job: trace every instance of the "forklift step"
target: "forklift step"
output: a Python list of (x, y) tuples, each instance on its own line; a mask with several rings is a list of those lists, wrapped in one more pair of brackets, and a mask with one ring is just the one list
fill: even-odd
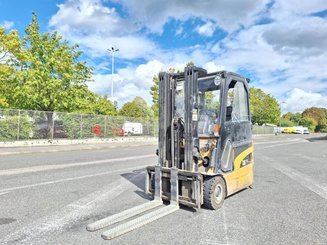
[(148, 202), (143, 204), (124, 211), (122, 212), (108, 217), (97, 221), (88, 225), (86, 229), (89, 231), (95, 231), (122, 221), (130, 218), (137, 215), (162, 205), (162, 201), (154, 200), (150, 202)]
[(174, 205), (170, 205), (161, 207), (151, 212), (141, 216), (137, 218), (121, 224), (107, 231), (102, 234), (102, 238), (106, 240), (110, 240), (118, 236), (122, 235), (140, 227), (141, 227), (158, 219), (176, 211), (179, 209), (179, 205)]

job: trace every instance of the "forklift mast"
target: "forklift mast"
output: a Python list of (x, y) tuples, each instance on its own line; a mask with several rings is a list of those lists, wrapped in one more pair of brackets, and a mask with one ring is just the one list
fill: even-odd
[[(206, 167), (202, 172), (216, 174), (221, 171), (222, 147), (225, 147), (228, 142), (233, 143), (246, 143), (246, 147), (252, 142), (251, 133), (251, 126), (249, 110), (248, 80), (238, 74), (222, 71), (208, 74), (206, 70), (195, 67), (186, 67), (184, 73), (173, 74), (164, 72), (159, 74), (159, 165), (168, 168), (175, 167), (182, 170), (195, 172), (199, 171), (199, 161)], [(246, 97), (243, 102), (247, 112), (243, 113), (248, 116), (247, 121), (241, 122), (241, 118), (235, 117), (233, 126), (231, 123), (232, 106), (228, 104), (228, 93), (233, 93), (238, 91), (231, 91), (230, 88), (234, 88), (236, 83), (242, 83)], [(204, 103), (201, 99), (205, 92), (217, 91), (220, 97), (216, 104), (216, 108), (211, 108), (211, 113), (215, 113), (215, 118), (212, 118), (211, 132), (205, 135), (199, 133), (199, 127), (202, 123), (202, 118), (205, 107)], [(205, 157), (201, 156), (201, 149), (203, 149), (203, 142), (210, 145), (215, 144), (210, 154)], [(176, 95), (180, 94), (184, 97), (182, 102)], [(233, 127), (237, 127), (236, 131)]]

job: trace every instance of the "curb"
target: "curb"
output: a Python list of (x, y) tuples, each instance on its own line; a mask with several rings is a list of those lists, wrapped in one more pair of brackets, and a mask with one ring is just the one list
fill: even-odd
[[(51, 153), (64, 152), (68, 152), (84, 150), (98, 150), (113, 149), (121, 147), (123, 145), (114, 145), (114, 146), (94, 147), (86, 147), (71, 149), (56, 149), (46, 150), (26, 151), (20, 151), (4, 152), (0, 152), (0, 156), (4, 156), (17, 155), (25, 154), (44, 153)], [(144, 144), (137, 144), (127, 145), (130, 147), (151, 146), (153, 146), (157, 145), (157, 142), (147, 142)]]
[[(45, 153), (65, 152), (85, 150), (99, 150), (112, 149), (122, 147), (131, 147), (144, 146), (157, 145), (158, 143), (157, 138), (138, 138), (123, 140), (100, 140), (67, 141), (67, 140), (59, 142), (58, 141), (49, 143), (48, 141), (34, 142), (28, 142), (29, 144), (25, 142), (19, 142), (15, 144), (7, 144), (3, 147), (0, 142), (0, 156), (17, 155), (22, 154)], [(46, 147), (49, 146), (55, 148), (39, 149), (39, 147)], [(13, 151), (9, 151), (9, 149), (14, 149)], [(70, 147), (63, 147), (65, 146), (72, 146)], [(19, 145), (18, 143), (23, 143)], [(58, 148), (55, 147), (62, 147)]]
[(154, 137), (124, 137), (120, 138), (109, 138), (103, 139), (97, 138), (85, 139), (81, 139), (83, 140), (77, 139), (70, 140), (65, 139), (45, 140), (32, 140), (20, 141), (4, 142), (0, 142), (0, 148), (8, 148), (23, 147), (44, 146), (58, 146), (86, 144), (94, 144), (115, 143), (136, 142), (151, 142), (158, 141), (158, 138)]

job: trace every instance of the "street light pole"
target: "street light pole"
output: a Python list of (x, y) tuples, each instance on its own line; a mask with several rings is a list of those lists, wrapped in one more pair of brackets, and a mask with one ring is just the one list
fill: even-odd
[(285, 103), (287, 103), (283, 101), (281, 102), (280, 103), (280, 111), (281, 115), (280, 113), (279, 124), (279, 134), (281, 134), (281, 126), (282, 112), (282, 104)]
[(114, 56), (115, 52), (119, 51), (119, 49), (115, 49), (114, 47), (111, 47), (111, 49), (107, 49), (108, 51), (112, 53), (112, 77), (111, 92), (111, 97), (112, 101), (114, 97), (113, 98), (114, 94), (113, 96), (114, 90), (113, 92), (114, 80)]

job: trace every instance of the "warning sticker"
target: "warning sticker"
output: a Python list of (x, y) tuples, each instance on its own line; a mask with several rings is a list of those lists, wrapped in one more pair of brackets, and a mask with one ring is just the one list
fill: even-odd
[(198, 116), (197, 109), (193, 109), (192, 114), (192, 120), (194, 121), (198, 121)]

